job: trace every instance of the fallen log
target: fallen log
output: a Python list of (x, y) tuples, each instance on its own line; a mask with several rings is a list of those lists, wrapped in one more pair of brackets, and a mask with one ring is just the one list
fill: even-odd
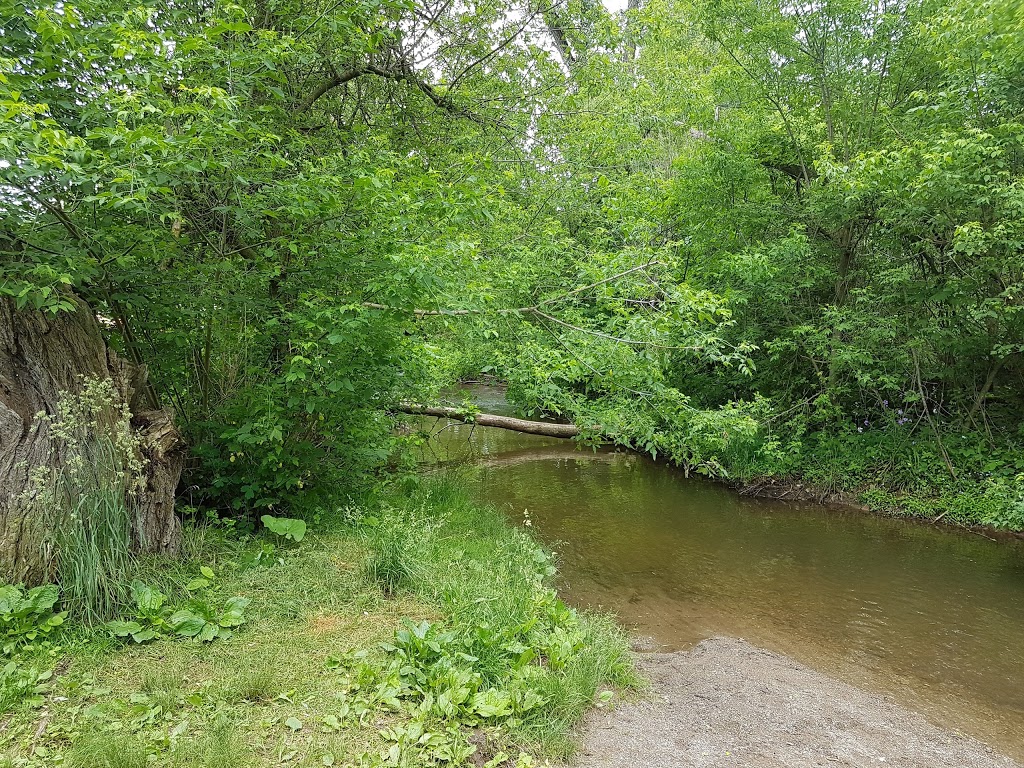
[(414, 415), (423, 415), (449, 419), (482, 426), (495, 427), (525, 433), (560, 438), (571, 438), (580, 435), (580, 429), (574, 424), (560, 424), (526, 420), (493, 414), (469, 412), (463, 409), (451, 407), (426, 406), (404, 402), (397, 407), (398, 412)]

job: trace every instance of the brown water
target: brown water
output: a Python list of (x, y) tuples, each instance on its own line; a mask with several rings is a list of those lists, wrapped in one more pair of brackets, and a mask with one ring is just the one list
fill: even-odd
[[(562, 596), (576, 605), (613, 611), (632, 632), (650, 636), (671, 649), (685, 648), (711, 635), (732, 635), (779, 652), (866, 689), (875, 690), (949, 728), (961, 730), (1018, 759), (1024, 759), (1024, 543), (995, 542), (976, 534), (810, 504), (746, 498), (715, 484), (683, 478), (681, 473), (631, 454), (577, 450), (571, 442), (440, 422), (441, 433), (430, 442), (436, 459), (463, 464), (475, 493), (523, 522), (527, 513), (536, 532), (559, 556)], [(498, 410), (493, 394), (477, 392), (487, 410)]]

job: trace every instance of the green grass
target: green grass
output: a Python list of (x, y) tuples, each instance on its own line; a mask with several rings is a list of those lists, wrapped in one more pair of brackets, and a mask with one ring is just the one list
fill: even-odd
[(74, 469), (63, 472), (56, 483), (56, 505), (65, 509), (63, 517), (56, 526), (57, 565), (66, 605), (89, 623), (99, 624), (117, 614), (128, 602), (128, 586), (137, 564), (131, 550), (131, 522), (136, 512), (131, 500), (134, 496), (126, 491), (128, 480), (117, 450), (108, 438), (79, 444)]
[(73, 768), (146, 768), (148, 761), (148, 751), (145, 741), (140, 736), (132, 734), (94, 732), (82, 736), (66, 755), (66, 763)]
[[(242, 568), (246, 556), (266, 543), (261, 536), (242, 541), (216, 527), (187, 530), (184, 559), (173, 563), (141, 562), (141, 576), (179, 601), (188, 599), (182, 587), (205, 564), (218, 574), (206, 598), (217, 605), (233, 594), (250, 598), (249, 619), (233, 637), (204, 644), (186, 640), (160, 640), (141, 646), (125, 645), (70, 622), (55, 663), (58, 675), (34, 706), (25, 701), (0, 719), (11, 721), (0, 732), (0, 753), (17, 766), (71, 765), (86, 768), (113, 766), (270, 766), (377, 765), (397, 748), (400, 766), (434, 765), (449, 753), (462, 765), (473, 733), (486, 733), (486, 756), (527, 754), (560, 758), (573, 751), (572, 728), (604, 687), (627, 688), (637, 683), (624, 635), (609, 618), (579, 614), (563, 605), (549, 587), (553, 567), (536, 542), (493, 510), (472, 504), (455, 479), (415, 481), (403, 492), (390, 492), (365, 505), (361, 522), (319, 523), (300, 545), (279, 543), (275, 557), (257, 567)], [(460, 685), (472, 693), (448, 707)]]

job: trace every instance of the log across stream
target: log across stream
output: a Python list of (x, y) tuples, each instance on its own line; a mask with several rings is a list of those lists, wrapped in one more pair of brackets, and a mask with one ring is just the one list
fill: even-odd
[(398, 410), (405, 414), (429, 416), (508, 430), (515, 432), (559, 438), (573, 438), (580, 434), (579, 428), (572, 424), (553, 423), (527, 420), (503, 415), (469, 411), (452, 407), (429, 406), (407, 403), (401, 405)]

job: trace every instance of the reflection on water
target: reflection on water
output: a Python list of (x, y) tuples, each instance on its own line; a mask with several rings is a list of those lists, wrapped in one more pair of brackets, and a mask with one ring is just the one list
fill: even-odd
[(680, 473), (630, 454), (577, 450), (570, 442), (452, 424), (430, 443), (436, 460), (464, 462), (475, 493), (520, 519), (527, 508), (537, 532), (559, 555), (563, 596), (572, 603), (614, 611), (630, 629), (679, 649), (716, 634), (739, 636), (865, 688), (877, 690), (925, 714), (938, 724), (967, 732), (1017, 758), (1024, 758), (1024, 547), (1018, 542), (996, 543), (978, 535), (813, 505), (744, 498), (711, 483), (684, 479)]

